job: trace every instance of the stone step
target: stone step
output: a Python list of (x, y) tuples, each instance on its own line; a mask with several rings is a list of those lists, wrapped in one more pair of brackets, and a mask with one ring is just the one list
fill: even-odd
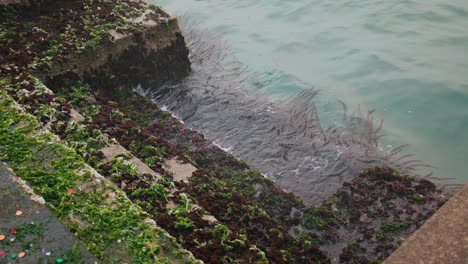
[(0, 0), (0, 5), (30, 5), (31, 0)]
[(455, 196), (450, 199), (437, 211), (393, 253), (382, 263), (384, 264), (395, 264), (418, 263), (430, 264), (447, 263), (466, 263), (468, 259), (468, 184), (465, 184), (463, 188)]
[(135, 164), (137, 170), (140, 175), (147, 174), (152, 176), (155, 180), (162, 177), (160, 175), (154, 171), (147, 165), (137, 158), (132, 155), (131, 152), (121, 146), (121, 145), (117, 143), (112, 146), (106, 147), (105, 147), (99, 150), (104, 156), (104, 160), (109, 162), (113, 160), (115, 157), (123, 155), (126, 156), (130, 157), (129, 161)]
[[(211, 214), (178, 189), (174, 187), (170, 190), (171, 194), (167, 197), (169, 205), (173, 203), (173, 207), (167, 206), (165, 212), (158, 212), (170, 215), (175, 219), (179, 219), (187, 221), (177, 215), (181, 213), (199, 217), (200, 220), (205, 221), (211, 226), (207, 227), (200, 227), (200, 230), (206, 229), (209, 232), (213, 233), (217, 225), (228, 228), (220, 222)], [(60, 111), (54, 108), (55, 110), (49, 108), (49, 112), (55, 112), (54, 117), (47, 121), (44, 121), (44, 126), (53, 129), (57, 127), (58, 121), (63, 122), (59, 125), (67, 128), (64, 131), (60, 136), (66, 143), (72, 147), (78, 147), (77, 151), (86, 156), (87, 154), (78, 148), (82, 145), (77, 143), (86, 143), (85, 139), (77, 142), (75, 136), (86, 130), (87, 125), (83, 123), (88, 117), (85, 112), (81, 115), (81, 109), (74, 110)], [(153, 177), (150, 181), (152, 186), (156, 186), (161, 185), (157, 182), (162, 177), (155, 172), (129, 151), (123, 147), (114, 139), (109, 139), (106, 134), (98, 132), (100, 139), (106, 142), (106, 146), (97, 150), (103, 158), (98, 162), (111, 164), (116, 160), (118, 156), (125, 156), (125, 160), (130, 164), (135, 164), (136, 173), (135, 177)], [(86, 182), (78, 185), (78, 191), (86, 193), (90, 191), (100, 193), (102, 193), (112, 209), (115, 209), (113, 203), (118, 197), (114, 193), (102, 188), (102, 182), (108, 180), (96, 174), (94, 169), (88, 167), (87, 171), (91, 172), (92, 178)], [(180, 184), (187, 180), (196, 169), (192, 165), (179, 162), (175, 158), (171, 160), (167, 160), (165, 167), (173, 169), (175, 171), (167, 170), (167, 173), (181, 179)], [(28, 106), (29, 111), (33, 113), (39, 113), (36, 109), (40, 109), (46, 106), (41, 100), (36, 100)], [(84, 229), (93, 228), (80, 217), (74, 217), (72, 221), (77, 224), (79, 228)], [(253, 246), (244, 245), (244, 250), (251, 251), (250, 254), (262, 256), (262, 252), (257, 247)], [(188, 207), (184, 209), (180, 206), (179, 197), (186, 197), (190, 201)], [(51, 98), (55, 97), (54, 93), (43, 86), (41, 92)], [(125, 183), (117, 184), (112, 185), (120, 187), (124, 190), (128, 189)], [(145, 222), (155, 224), (154, 220), (147, 218)], [(147, 210), (151, 214), (151, 218), (156, 219), (158, 217)], [(27, 95), (34, 98), (34, 92)], [(79, 171), (78, 175), (83, 175), (84, 171)], [(133, 195), (131, 190), (128, 194)], [(83, 118), (75, 118), (80, 116)]]
[[(2, 241), (0, 238), (0, 251), (3, 251), (5, 255), (0, 257), (0, 263), (7, 263), (8, 261), (13, 261), (13, 257), (18, 258), (18, 254), (24, 252), (25, 256), (21, 258), (21, 262), (26, 263), (32, 263), (55, 262), (60, 259), (64, 260), (68, 263), (75, 263), (82, 261), (89, 263), (94, 263), (98, 261), (46, 206), (43, 198), (35, 193), (31, 187), (23, 180), (14, 174), (7, 164), (0, 162), (0, 202), (1, 206), (0, 221), (0, 236), (6, 236)], [(13, 236), (10, 232), (14, 227), (17, 233)]]
[[(33, 145), (22, 149), (25, 161), (34, 157), (45, 159), (54, 158), (35, 167), (28, 163), (9, 158), (10, 152), (1, 153), (18, 174), (28, 180), (62, 218), (94, 255), (102, 259), (104, 254), (115, 256), (122, 262), (128, 262), (129, 252), (148, 260), (147, 256), (174, 258), (172, 253), (182, 250), (184, 260), (196, 262), (174, 242), (174, 237), (187, 248), (208, 262), (255, 262), (298, 263), (312, 259), (319, 263), (328, 263), (329, 259), (318, 246), (331, 252), (332, 261), (363, 263), (365, 258), (381, 260), (399, 244), (399, 235), (413, 230), (444, 201), (430, 184), (407, 178), (388, 168), (378, 168), (359, 174), (358, 180), (348, 183), (320, 207), (306, 207), (294, 195), (286, 193), (271, 181), (230, 154), (221, 150), (199, 133), (192, 131), (148, 100), (131, 92), (130, 88), (140, 84), (144, 87), (154, 87), (166, 81), (176, 81), (187, 76), (190, 71), (187, 48), (175, 17), (139, 1), (121, 0), (117, 1), (50, 1), (33, 9), (18, 9), (21, 13), (4, 13), (9, 19), (0, 22), (6, 29), (5, 54), (0, 69), (8, 78), (0, 78), (0, 88), (7, 90), (23, 106), (10, 105), (11, 109), (24, 109), (33, 116), (23, 115), (18, 123), (4, 129), (6, 136), (13, 130), (20, 132), (39, 120), (43, 124), (23, 135), (25, 139), (36, 139), (37, 146), (47, 146), (46, 152), (36, 151)], [(55, 166), (60, 157), (50, 150), (52, 146), (62, 150), (63, 158), (76, 158), (77, 153), (89, 163), (66, 170), (58, 177), (51, 171), (40, 171), (50, 177), (33, 178), (31, 171)], [(123, 232), (142, 223), (145, 228), (141, 236), (149, 235), (154, 243), (128, 233), (137, 243), (117, 239), (105, 245), (85, 234), (91, 233), (99, 238), (106, 237), (106, 232)], [(116, 219), (133, 218), (133, 224), (114, 223), (114, 229), (98, 230), (104, 222), (112, 222), (114, 218), (91, 218), (83, 212), (91, 208), (103, 215), (118, 214)], [(132, 148), (131, 141), (167, 150), (152, 160)], [(130, 175), (116, 175), (130, 179), (117, 179), (111, 172), (121, 170), (114, 165), (124, 156), (126, 165), (132, 163)], [(80, 99), (80, 90), (71, 90), (68, 81), (78, 79), (92, 88)], [(71, 195), (64, 195), (70, 182), (63, 182), (70, 175), (76, 177)], [(59, 189), (53, 190), (39, 181), (50, 178), (58, 182), (49, 183)], [(45, 43), (37, 49), (31, 49), (31, 39)], [(0, 146), (20, 155), (6, 140)], [(43, 81), (61, 96), (60, 101), (44, 86)], [(68, 206), (82, 209), (65, 214), (61, 210)], [(155, 221), (172, 233), (172, 237), (155, 225)], [(111, 152), (101, 158), (98, 154), (100, 149)], [(100, 135), (87, 135), (91, 126)], [(51, 27), (50, 18), (61, 22)], [(381, 182), (375, 175), (392, 179)], [(63, 139), (50, 135), (51, 130)], [(41, 83), (31, 75), (42, 78)], [(88, 102), (83, 108), (81, 99)], [(109, 140), (106, 133), (117, 141)], [(43, 16), (35, 16), (38, 10)]]
[[(141, 208), (131, 202), (126, 195), (93, 169), (84, 163), (73, 150), (63, 145), (58, 138), (40, 126), (33, 116), (26, 114), (22, 107), (18, 104), (1, 89), (0, 128), (1, 133), (0, 154), (5, 162), (14, 169), (18, 176), (27, 181), (43, 196), (45, 201), (67, 228), (73, 232), (78, 239), (96, 257), (101, 260), (109, 260), (126, 263), (157, 261), (180, 261), (192, 263), (200, 263), (188, 252), (183, 250), (167, 232), (157, 226)], [(41, 128), (42, 133), (33, 133)], [(142, 247), (146, 246), (147, 250), (141, 251)]]

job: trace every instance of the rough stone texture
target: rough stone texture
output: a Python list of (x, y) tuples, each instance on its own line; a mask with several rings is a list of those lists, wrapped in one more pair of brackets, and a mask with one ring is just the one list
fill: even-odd
[(452, 198), (429, 219), (405, 242), (391, 255), (384, 261), (384, 264), (391, 264), (422, 263), (426, 264), (437, 263), (451, 263), (455, 264), (467, 263), (468, 257), (468, 183), (457, 195)]
[(70, 109), (70, 113), (71, 119), (75, 121), (76, 122), (82, 122), (86, 119), (83, 116), (74, 109)]
[(0, 5), (7, 5), (14, 4), (25, 5), (29, 5), (30, 3), (30, 1), (28, 0), (0, 0)]
[(133, 23), (138, 23), (145, 27), (142, 31), (127, 35), (123, 35), (113, 31), (108, 32), (115, 38), (113, 42), (101, 45), (96, 49), (85, 54), (71, 57), (65, 62), (57, 62), (52, 67), (51, 71), (34, 73), (48, 84), (48, 80), (53, 80), (56, 76), (71, 75), (76, 75), (94, 87), (100, 87), (101, 91), (111, 92), (122, 83), (141, 84), (145, 86), (158, 85), (166, 81), (180, 80), (188, 75), (190, 71), (190, 62), (188, 58), (188, 49), (180, 30), (177, 18), (173, 15), (164, 21), (143, 20), (146, 12), (140, 17), (135, 19)]
[[(71, 232), (67, 230), (57, 217), (54, 216), (44, 204), (42, 197), (33, 193), (31, 188), (22, 180), (13, 173), (6, 164), (0, 162), (0, 233), (6, 236), (5, 240), (0, 242), (0, 250), (4, 250), (8, 256), (0, 257), (0, 263), (17, 263), (17, 261), (13, 261), (7, 257), (12, 253), (18, 253), (22, 251), (28, 253), (19, 263), (50, 263), (59, 257), (63, 257), (74, 245), (78, 245), (79, 252), (81, 252), (82, 260), (88, 263), (94, 263), (95, 259), (79, 242)], [(9, 234), (10, 229), (15, 227), (18, 229), (17, 235), (13, 236)], [(17, 210), (21, 210), (22, 214), (19, 216), (15, 215)], [(47, 256), (46, 252), (50, 252), (50, 256)], [(42, 233), (36, 230), (43, 230)], [(27, 244), (29, 248), (25, 247)]]
[(168, 168), (166, 169), (170, 170), (173, 174), (174, 181), (188, 183), (193, 174), (197, 169), (192, 165), (188, 163), (183, 163), (175, 158), (168, 160), (166, 160), (165, 164)]
[(105, 147), (101, 149), (100, 150), (104, 156), (106, 161), (110, 161), (116, 157), (117, 156), (123, 154), (123, 155), (132, 156), (130, 155), (132, 154), (119, 144), (115, 144), (115, 145), (109, 147)]
[[(123, 35), (113, 30), (109, 31), (114, 40), (113, 42), (101, 45), (93, 50), (80, 55), (74, 55), (68, 59), (66, 63), (57, 63), (52, 66), (50, 71), (46, 73), (49, 76), (54, 76), (68, 72), (73, 72), (81, 76), (86, 71), (100, 67), (108, 62), (109, 57), (118, 57), (126, 50), (133, 46), (144, 46), (147, 52), (156, 51), (167, 47), (174, 41), (176, 40), (176, 33), (180, 33), (180, 30), (176, 16), (171, 16), (168, 20), (168, 25), (166, 26), (156, 23), (144, 22), (143, 18), (139, 17), (134, 20), (135, 23), (141, 23), (146, 27), (139, 35), (135, 33)], [(145, 12), (142, 16), (143, 16), (147, 13)]]
[(131, 157), (130, 162), (135, 163), (137, 167), (137, 171), (141, 174), (148, 174), (156, 178), (160, 178), (161, 176), (144, 163), (139, 159), (134, 157), (131, 153), (119, 144), (116, 144), (116, 145), (109, 147), (102, 148), (100, 151), (102, 152), (104, 156), (106, 161), (110, 161), (117, 156), (122, 154)]

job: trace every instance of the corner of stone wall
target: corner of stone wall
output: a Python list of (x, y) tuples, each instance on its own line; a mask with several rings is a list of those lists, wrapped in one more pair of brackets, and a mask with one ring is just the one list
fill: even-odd
[(31, 1), (29, 0), (0, 0), (0, 6), (11, 5), (30, 5), (31, 3)]
[(158, 85), (167, 81), (177, 81), (189, 75), (190, 71), (190, 62), (188, 58), (189, 52), (179, 26), (178, 19), (172, 15), (164, 21), (138, 21), (141, 17), (134, 20), (144, 26), (143, 30), (124, 35), (114, 31), (109, 31), (114, 40), (109, 43), (104, 44), (89, 52), (71, 57), (65, 62), (57, 62), (47, 71), (34, 73), (41, 79), (48, 83), (56, 77), (65, 76), (74, 76), (102, 90), (112, 92), (111, 90), (120, 85), (134, 85), (141, 84), (146, 87)]

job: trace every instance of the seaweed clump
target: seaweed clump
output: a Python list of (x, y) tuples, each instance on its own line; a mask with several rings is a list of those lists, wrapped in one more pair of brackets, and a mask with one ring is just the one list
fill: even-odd
[(448, 198), (432, 183), (424, 179), (419, 179), (404, 175), (389, 167), (382, 166), (369, 169), (362, 173), (349, 182), (344, 183), (343, 187), (330, 197), (319, 208), (312, 208), (304, 211), (301, 224), (295, 227), (296, 232), (307, 230), (313, 230), (318, 236), (322, 249), (329, 252), (337, 250), (342, 251), (339, 257), (341, 263), (371, 263), (376, 260), (382, 261), (397, 248), (399, 244), (427, 220)]

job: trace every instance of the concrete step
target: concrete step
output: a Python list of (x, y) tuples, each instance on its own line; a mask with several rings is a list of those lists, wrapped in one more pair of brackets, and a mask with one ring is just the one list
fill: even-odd
[[(42, 127), (34, 117), (26, 113), (23, 108), (4, 92), (0, 89), (0, 129), (1, 133), (0, 148), (0, 157), (15, 170), (19, 177), (29, 182), (37, 191), (55, 214), (59, 216), (61, 221), (95, 257), (104, 262), (131, 263), (140, 262), (147, 263), (151, 261), (160, 262), (177, 262), (200, 263), (190, 253), (182, 249), (169, 234), (157, 226), (141, 208), (130, 201), (126, 195), (84, 162), (73, 150), (67, 147), (55, 136)], [(42, 202), (41, 198), (34, 196), (36, 200)], [(140, 250), (143, 246), (147, 250)]]
[[(59, 259), (63, 259), (68, 263), (93, 263), (98, 261), (65, 226), (46, 206), (44, 199), (35, 193), (29, 185), (23, 180), (14, 174), (7, 164), (0, 162), (0, 205), (0, 236), (6, 236), (0, 243), (0, 251), (3, 251), (5, 255), (0, 257), (0, 263), (8, 263), (14, 261), (12, 257), (21, 258), (17, 256), (22, 252), (27, 253), (21, 259), (21, 263), (48, 263), (55, 262)], [(13, 228), (16, 228), (16, 235), (9, 234)]]
[(447, 263), (460, 264), (468, 262), (468, 184), (465, 184), (461, 191), (448, 201), (437, 211), (392, 254), (382, 263), (387, 264), (404, 264), (408, 263), (423, 264), (432, 264)]

